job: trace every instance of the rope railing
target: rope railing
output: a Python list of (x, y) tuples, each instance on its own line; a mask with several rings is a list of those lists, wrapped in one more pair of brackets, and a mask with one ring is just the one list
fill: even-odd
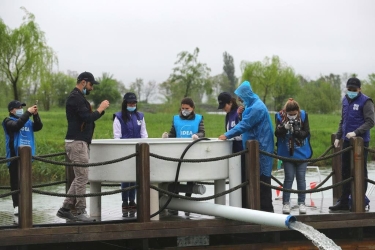
[(242, 150), (244, 151), (237, 152), (229, 155), (218, 157), (209, 158), (203, 159), (184, 159), (168, 157), (159, 155), (152, 153), (150, 153), (150, 156), (155, 158), (167, 161), (177, 162), (194, 163), (210, 162), (214, 161), (218, 161), (222, 160), (227, 159), (241, 155), (247, 152), (246, 150)]
[(101, 162), (95, 163), (85, 163), (67, 162), (62, 162), (44, 159), (43, 157), (33, 156), (32, 158), (39, 161), (56, 165), (72, 166), (81, 167), (91, 167), (107, 165), (123, 161), (127, 160), (133, 157), (137, 156), (137, 153), (134, 153), (127, 156), (112, 160), (108, 161)]
[(7, 192), (9, 193), (0, 194), (0, 198), (2, 198), (13, 195), (13, 194), (17, 194), (21, 191), (17, 190), (13, 190), (15, 191)]
[[(40, 184), (32, 186), (34, 188), (45, 187), (50, 186), (57, 185), (61, 184), (66, 183), (66, 179), (65, 181), (60, 181), (48, 183)], [(0, 190), (3, 189), (9, 189), (12, 187), (8, 186), (0, 186)]]
[(15, 157), (8, 158), (4, 158), (0, 160), (0, 164), (1, 164), (14, 161), (19, 159), (21, 157), (17, 156), (13, 156)]

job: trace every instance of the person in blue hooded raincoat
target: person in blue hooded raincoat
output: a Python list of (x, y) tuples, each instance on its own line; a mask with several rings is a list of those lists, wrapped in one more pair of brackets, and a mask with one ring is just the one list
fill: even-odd
[[(234, 127), (218, 138), (224, 140), (233, 138), (242, 134), (243, 148), (246, 148), (246, 140), (257, 140), (259, 143), (259, 149), (273, 154), (274, 150), (274, 136), (272, 123), (267, 108), (258, 96), (252, 90), (250, 83), (251, 82), (245, 81), (233, 92), (238, 96), (239, 101), (243, 102), (245, 108), (242, 114), (242, 120)], [(271, 185), (271, 174), (273, 162), (272, 157), (260, 154), (260, 180)], [(271, 188), (261, 185), (260, 184), (260, 189), (261, 211), (274, 212), (272, 201), (272, 195)]]

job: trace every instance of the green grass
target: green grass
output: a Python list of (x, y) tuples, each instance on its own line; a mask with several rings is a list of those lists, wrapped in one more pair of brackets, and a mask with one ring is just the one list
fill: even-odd
[[(64, 141), (67, 125), (64, 109), (56, 109), (52, 111), (40, 111), (40, 115), (44, 126), (40, 132), (35, 133), (37, 148), (37, 155), (55, 153), (64, 151)], [(331, 134), (336, 132), (338, 124), (340, 120), (340, 115), (327, 115), (309, 114), (309, 119), (311, 135), (311, 144), (314, 152), (313, 159), (319, 156), (331, 145)], [(145, 117), (147, 129), (150, 138), (160, 138), (164, 131), (169, 131), (172, 121), (172, 117), (176, 112), (163, 113), (160, 112), (156, 113), (145, 113)], [(35, 161), (33, 164), (33, 173), (34, 181), (52, 181), (65, 179), (65, 171), (63, 166), (57, 166)], [(203, 113), (206, 133), (206, 137), (212, 138), (216, 138), (224, 132), (224, 124), (225, 116), (221, 115), (207, 114)], [(112, 125), (112, 114), (118, 110), (113, 108), (106, 111), (106, 114), (96, 122), (96, 127), (94, 135), (94, 139), (104, 139), (113, 138)], [(8, 170), (5, 164), (0, 164), (0, 183), (8, 183)], [(0, 132), (0, 156), (5, 157), (5, 148), (4, 133)], [(8, 114), (7, 109), (0, 109), (0, 117), (5, 118)], [(372, 133), (370, 147), (373, 148), (375, 143), (374, 133)], [(331, 160), (326, 160), (328, 161), (315, 163), (317, 165), (329, 165)], [(64, 157), (56, 157), (55, 160), (63, 161)], [(274, 115), (271, 115), (272, 122), (274, 122)]]

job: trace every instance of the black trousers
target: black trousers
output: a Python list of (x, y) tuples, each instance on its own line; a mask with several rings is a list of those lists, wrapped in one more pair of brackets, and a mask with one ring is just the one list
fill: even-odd
[[(19, 188), (19, 176), (18, 161), (12, 161), (10, 164), (9, 169), (10, 179), (10, 183), (11, 191), (18, 190)], [(12, 197), (13, 203), (13, 207), (17, 207), (19, 204), (19, 194), (13, 194)]]
[[(351, 157), (352, 151), (347, 151), (342, 154), (342, 180), (344, 180), (351, 177), (350, 167), (351, 161)], [(342, 186), (342, 195), (340, 199), (341, 203), (345, 203), (344, 204), (348, 203), (349, 197), (351, 193), (351, 184), (350, 182), (343, 185)], [(368, 176), (367, 163), (368, 151), (364, 149), (364, 177), (367, 178)], [(350, 141), (348, 141), (344, 140), (343, 145), (343, 149), (350, 147)], [(366, 193), (368, 184), (367, 181), (363, 181), (365, 193)], [(369, 146), (369, 142), (364, 142), (364, 147), (368, 147)]]
[[(261, 211), (272, 212), (274, 212), (274, 209), (272, 203), (272, 191), (271, 187), (268, 187), (264, 185), (260, 184), (260, 199)], [(260, 179), (260, 181), (264, 182), (268, 184), (271, 184), (271, 178), (261, 174)]]

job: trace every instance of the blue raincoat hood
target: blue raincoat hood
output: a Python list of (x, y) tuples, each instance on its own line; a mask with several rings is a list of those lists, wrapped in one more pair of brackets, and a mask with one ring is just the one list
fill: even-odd
[[(225, 136), (229, 139), (242, 134), (243, 146), (245, 150), (246, 147), (246, 140), (257, 140), (259, 143), (259, 149), (272, 154), (274, 153), (274, 136), (272, 123), (267, 108), (258, 96), (252, 90), (250, 82), (244, 81), (234, 92), (238, 97), (242, 99), (245, 106), (245, 109), (242, 115), (242, 120), (232, 129), (225, 133)], [(270, 178), (273, 164), (273, 158), (262, 154), (260, 154), (260, 173)]]

